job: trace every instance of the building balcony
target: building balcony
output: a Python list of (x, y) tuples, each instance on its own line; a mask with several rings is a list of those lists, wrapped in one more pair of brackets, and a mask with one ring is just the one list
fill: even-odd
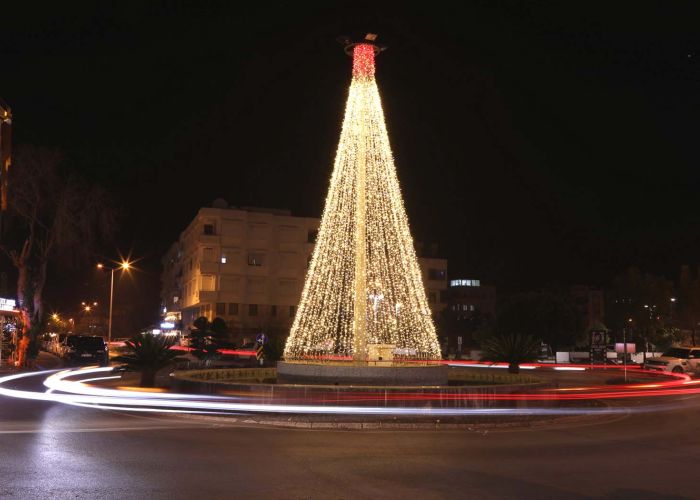
[(218, 300), (218, 291), (207, 291), (199, 290), (199, 303), (216, 303)]

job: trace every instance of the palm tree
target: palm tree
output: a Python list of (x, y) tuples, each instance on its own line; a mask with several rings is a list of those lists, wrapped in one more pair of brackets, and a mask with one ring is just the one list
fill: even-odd
[(536, 360), (539, 354), (541, 344), (539, 340), (529, 335), (515, 333), (517, 334), (498, 334), (484, 340), (482, 345), (483, 351), (483, 358), (496, 362), (506, 362), (509, 364), (508, 371), (515, 374), (519, 373), (519, 365), (522, 363)]
[(124, 363), (128, 369), (141, 372), (140, 387), (153, 387), (155, 384), (155, 377), (158, 371), (169, 365), (177, 358), (181, 356), (179, 352), (169, 349), (175, 343), (166, 337), (160, 336), (157, 337), (150, 333), (140, 334), (125, 342), (126, 346), (131, 351), (128, 354), (116, 357), (115, 361)]

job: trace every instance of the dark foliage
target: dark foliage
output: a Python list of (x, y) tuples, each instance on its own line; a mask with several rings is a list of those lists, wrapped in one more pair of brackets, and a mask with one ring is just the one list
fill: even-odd
[(115, 358), (115, 362), (124, 363), (129, 370), (141, 372), (141, 378), (140, 385), (143, 387), (153, 387), (155, 384), (155, 377), (158, 371), (168, 366), (181, 355), (178, 351), (172, 350), (173, 341), (164, 336), (155, 336), (152, 334), (148, 333), (138, 335), (125, 342), (130, 353)]

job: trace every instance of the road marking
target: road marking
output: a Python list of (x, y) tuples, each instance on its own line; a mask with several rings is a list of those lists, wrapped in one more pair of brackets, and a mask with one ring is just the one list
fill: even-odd
[(116, 427), (94, 428), (60, 429), (50, 428), (30, 429), (8, 430), (0, 430), (0, 435), (22, 434), (61, 433), (86, 433), (109, 432), (143, 431), (156, 430), (171, 430), (187, 428), (201, 428), (201, 426), (185, 425), (176, 425), (172, 426), (152, 426), (130, 427)]

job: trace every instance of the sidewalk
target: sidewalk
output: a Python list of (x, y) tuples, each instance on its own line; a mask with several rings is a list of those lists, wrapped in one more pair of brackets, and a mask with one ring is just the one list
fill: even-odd
[[(36, 370), (45, 370), (58, 369), (64, 366), (63, 360), (54, 355), (47, 352), (41, 351), (38, 356), (36, 366)], [(10, 375), (16, 373), (24, 372), (29, 370), (17, 368), (8, 364), (4, 359), (0, 368), (0, 376)]]

